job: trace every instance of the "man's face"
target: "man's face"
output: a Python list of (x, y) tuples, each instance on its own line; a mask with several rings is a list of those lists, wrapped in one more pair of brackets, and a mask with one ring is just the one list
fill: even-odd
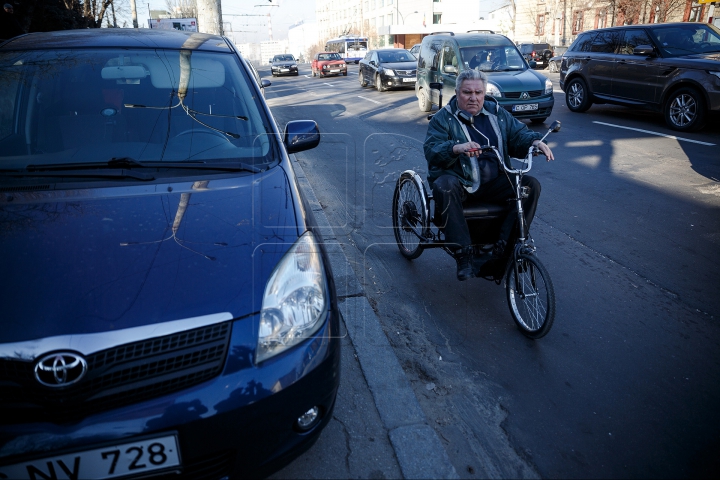
[(474, 115), (481, 111), (484, 103), (485, 89), (481, 80), (464, 80), (457, 94), (458, 107)]

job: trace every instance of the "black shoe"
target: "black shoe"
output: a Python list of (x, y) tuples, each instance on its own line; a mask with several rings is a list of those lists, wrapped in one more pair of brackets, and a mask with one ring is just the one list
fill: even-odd
[(472, 247), (466, 247), (456, 252), (457, 270), (457, 277), (459, 281), (464, 281), (475, 276), (473, 270), (473, 264)]
[(493, 249), (492, 254), (493, 258), (502, 258), (504, 255), (507, 243), (505, 240), (498, 240), (495, 245)]

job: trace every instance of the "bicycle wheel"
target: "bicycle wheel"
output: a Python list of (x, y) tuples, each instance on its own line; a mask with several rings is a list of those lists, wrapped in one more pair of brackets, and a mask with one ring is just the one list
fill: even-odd
[(393, 207), (392, 217), (395, 236), (399, 250), (404, 257), (411, 260), (419, 257), (423, 250), (420, 239), (417, 235), (424, 235), (428, 225), (428, 218), (424, 190), (420, 178), (413, 172), (404, 172), (398, 180), (393, 197)]
[(552, 326), (555, 314), (555, 297), (553, 285), (547, 270), (534, 255), (519, 254), (515, 262), (510, 262), (506, 277), (506, 290), (508, 303), (512, 315), (519, 329), (529, 338), (537, 339), (546, 335)]

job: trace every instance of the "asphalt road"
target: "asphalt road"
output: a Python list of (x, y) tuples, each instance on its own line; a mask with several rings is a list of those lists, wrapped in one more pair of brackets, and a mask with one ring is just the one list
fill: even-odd
[(549, 120), (561, 120), (564, 129), (548, 139), (557, 161), (536, 161), (532, 174), (542, 182), (542, 196), (532, 231), (541, 259), (552, 275), (557, 299), (556, 323), (547, 337), (537, 341), (525, 339), (513, 325), (502, 287), (484, 280), (456, 281), (454, 261), (440, 250), (430, 250), (411, 263), (400, 256), (394, 243), (390, 212), (394, 184), (400, 172), (412, 168), (425, 177), (426, 164), (421, 150), (428, 122), (418, 109), (413, 90), (381, 92), (360, 87), (354, 66), (346, 77), (311, 78), (306, 65), (298, 77), (272, 78), (267, 70), (260, 74), (274, 82), (265, 95), (280, 127), (294, 119), (316, 119), (323, 135), (320, 147), (297, 156), (364, 288), (431, 424), (436, 429), (460, 477), (657, 478), (708, 476), (720, 470), (720, 382), (718, 313), (720, 309), (720, 262), (716, 253), (720, 244), (720, 124), (717, 120), (702, 132), (682, 135), (665, 128), (662, 115), (612, 106), (594, 106), (585, 114), (572, 114), (566, 107), (556, 74), (546, 74), (556, 83), (556, 107)]

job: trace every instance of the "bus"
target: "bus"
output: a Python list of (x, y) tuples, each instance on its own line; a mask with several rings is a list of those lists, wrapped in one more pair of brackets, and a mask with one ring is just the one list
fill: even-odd
[(366, 55), (368, 47), (368, 41), (367, 37), (349, 36), (344, 35), (334, 39), (328, 40), (325, 47), (326, 51), (339, 53), (342, 58), (348, 63), (352, 62), (356, 64)]

